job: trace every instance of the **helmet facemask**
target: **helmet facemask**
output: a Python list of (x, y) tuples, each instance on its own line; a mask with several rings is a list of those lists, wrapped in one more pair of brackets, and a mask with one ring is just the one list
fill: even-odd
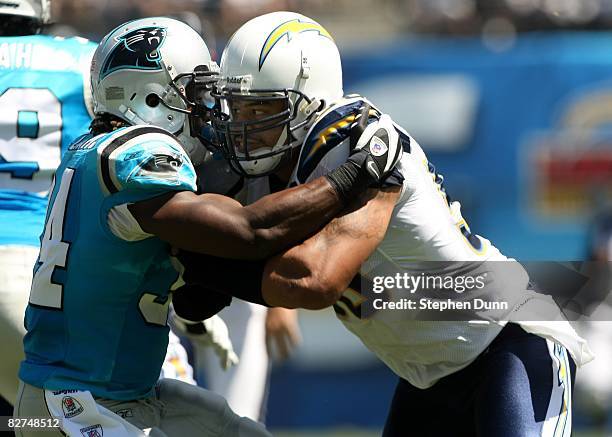
[[(299, 140), (303, 135), (299, 133), (308, 125), (320, 103), (315, 101), (317, 108), (312, 109), (313, 101), (300, 91), (293, 89), (259, 89), (246, 92), (239, 89), (216, 85), (211, 93), (216, 102), (210, 116), (218, 144), (218, 148), (230, 163), (234, 171), (246, 177), (259, 177), (273, 173), (290, 154), (289, 152), (300, 144)], [(245, 109), (249, 110), (247, 115), (238, 114)], [(260, 117), (256, 112), (262, 112)]]
[[(191, 72), (179, 74), (170, 80), (168, 88), (160, 95), (153, 93), (147, 96), (147, 104), (152, 107), (161, 104), (168, 109), (185, 115), (188, 121), (174, 134), (178, 136), (189, 137), (199, 140), (205, 147), (209, 148), (210, 139), (202, 135), (203, 128), (210, 119), (209, 115), (213, 104), (211, 93), (212, 89), (218, 78), (218, 69), (215, 64), (209, 65), (199, 65)], [(188, 148), (193, 149), (188, 151), (192, 157), (192, 161), (199, 161), (204, 159), (204, 151), (201, 151), (195, 159), (192, 152), (197, 148), (190, 144), (183, 144)], [(180, 107), (170, 103), (168, 97), (169, 93), (176, 95), (181, 103)]]

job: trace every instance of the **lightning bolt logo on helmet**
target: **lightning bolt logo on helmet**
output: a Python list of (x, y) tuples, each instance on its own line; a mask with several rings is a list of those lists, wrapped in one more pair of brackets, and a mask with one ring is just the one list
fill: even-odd
[(316, 32), (321, 36), (333, 40), (330, 34), (318, 23), (307, 21), (302, 21), (297, 18), (285, 22), (276, 27), (270, 34), (265, 41), (260, 54), (259, 61), (259, 69), (260, 71), (267, 57), (276, 44), (286, 35), (289, 42), (292, 38), (292, 34), (298, 34), (306, 32)]

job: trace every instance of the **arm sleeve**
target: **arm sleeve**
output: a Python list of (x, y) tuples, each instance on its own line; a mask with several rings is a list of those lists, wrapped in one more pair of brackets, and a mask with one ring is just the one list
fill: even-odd
[(172, 301), (175, 313), (183, 319), (193, 322), (205, 320), (213, 316), (232, 303), (232, 297), (228, 295), (219, 293), (196, 284), (186, 284), (174, 291)]
[(263, 299), (261, 284), (266, 260), (248, 261), (222, 258), (181, 250), (177, 256), (184, 269), (183, 279), (187, 285), (197, 285), (213, 291), (238, 298), (253, 303), (268, 306)]

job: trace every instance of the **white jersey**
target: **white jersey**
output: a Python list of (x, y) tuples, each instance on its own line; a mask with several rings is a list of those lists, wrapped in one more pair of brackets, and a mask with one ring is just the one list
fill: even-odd
[[(485, 320), (511, 320), (519, 322), (520, 316), (533, 309), (533, 304), (555, 305), (551, 300), (528, 290), (529, 277), (520, 264), (507, 262), (492, 280), (498, 282), (487, 288), (487, 293), (496, 293), (512, 299), (505, 313), (498, 312), (490, 316), (474, 310), (474, 321), (423, 321), (399, 317), (361, 318), (356, 310), (363, 301), (363, 297), (350, 288), (336, 305), (336, 313), (346, 327), (397, 374), (419, 388), (428, 388), (438, 380), (467, 366), (482, 353), (503, 328), (505, 322), (493, 322)], [(443, 178), (435, 172), (418, 143), (398, 127), (409, 145), (397, 167), (404, 178), (402, 190), (383, 240), (361, 269), (361, 275), (365, 277), (374, 269), (392, 274), (399, 272), (427, 272), (427, 275), (448, 274), (446, 269), (451, 262), (466, 262), (462, 274), (476, 273), (485, 261), (510, 261), (487, 240), (472, 233), (461, 215), (459, 203), (449, 201), (442, 185)], [(340, 127), (349, 125), (355, 106), (361, 104), (362, 98), (347, 99), (324, 112), (306, 137), (300, 157), (300, 161), (291, 181), (293, 185), (307, 182), (325, 174), (346, 161), (349, 151), (349, 140), (341, 136)], [(569, 350), (578, 365), (590, 360), (591, 355), (583, 339), (578, 336), (567, 322), (562, 320), (557, 322), (520, 322), (526, 330), (561, 343)], [(268, 181), (262, 178), (248, 181), (248, 202), (267, 194)], [(513, 289), (509, 293), (503, 288), (510, 282)], [(337, 138), (322, 138), (330, 132)], [(491, 266), (503, 263), (489, 263), (486, 268), (491, 271)], [(336, 126), (332, 132), (328, 126)]]

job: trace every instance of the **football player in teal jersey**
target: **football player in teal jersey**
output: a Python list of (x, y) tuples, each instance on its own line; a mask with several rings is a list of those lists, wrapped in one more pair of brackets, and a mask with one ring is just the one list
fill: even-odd
[(0, 361), (0, 395), (13, 404), (17, 393), (19, 363), (23, 358), (22, 342), (24, 334), (23, 317), (27, 303), (33, 269), (38, 252), (39, 238), (44, 223), (48, 189), (63, 152), (74, 139), (86, 132), (91, 119), (90, 109), (89, 66), (96, 45), (82, 38), (61, 38), (38, 34), (49, 19), (49, 0), (12, 0), (0, 3), (0, 210), (0, 340), (3, 346), (3, 357)]
[(103, 39), (92, 60), (91, 77), (95, 117), (90, 133), (78, 139), (68, 149), (55, 175), (26, 315), (25, 359), (22, 363), (16, 417), (51, 416), (62, 419), (62, 432), (75, 436), (94, 430), (101, 435), (141, 435), (144, 428), (154, 428), (163, 435), (267, 435), (266, 431), (253, 422), (235, 415), (221, 397), (178, 381), (157, 380), (168, 342), (167, 320), (172, 291), (181, 283), (169, 255), (171, 246), (219, 256), (249, 259), (263, 258), (295, 244), (322, 227), (346, 206), (347, 202), (381, 180), (397, 162), (402, 152), (395, 150), (376, 156), (365, 150), (356, 150), (345, 164), (313, 182), (268, 196), (246, 207), (227, 197), (211, 194), (197, 195), (195, 166), (202, 158), (202, 144), (198, 139), (206, 113), (202, 102), (218, 71), (203, 40), (191, 28), (175, 20), (159, 17), (133, 21), (118, 27)]

